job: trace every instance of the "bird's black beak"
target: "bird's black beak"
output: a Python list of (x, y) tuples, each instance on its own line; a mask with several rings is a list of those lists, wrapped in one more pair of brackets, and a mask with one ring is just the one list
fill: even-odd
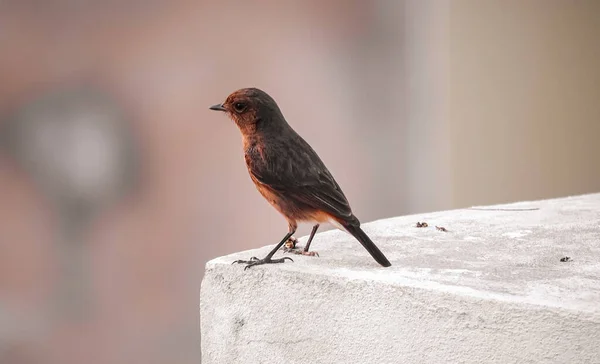
[(226, 111), (226, 110), (223, 106), (222, 104), (217, 104), (215, 105), (214, 105), (209, 108), (210, 110), (221, 111)]

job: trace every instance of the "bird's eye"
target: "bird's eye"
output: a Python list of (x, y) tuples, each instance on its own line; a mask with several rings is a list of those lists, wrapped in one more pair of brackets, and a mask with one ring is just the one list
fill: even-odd
[(242, 112), (246, 108), (246, 104), (241, 102), (235, 102), (233, 106), (236, 112)]

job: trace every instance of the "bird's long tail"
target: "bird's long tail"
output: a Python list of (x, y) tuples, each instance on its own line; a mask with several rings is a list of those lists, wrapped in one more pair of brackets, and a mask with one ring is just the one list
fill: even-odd
[(361, 243), (362, 245), (379, 264), (385, 267), (391, 266), (391, 263), (360, 227), (359, 225), (344, 224), (343, 227)]

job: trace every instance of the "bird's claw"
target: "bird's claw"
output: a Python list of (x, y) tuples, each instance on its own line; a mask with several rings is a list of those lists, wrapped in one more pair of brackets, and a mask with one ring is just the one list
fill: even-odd
[(255, 256), (251, 257), (248, 261), (244, 260), (237, 260), (233, 262), (232, 261), (232, 265), (238, 263), (236, 264), (243, 263), (248, 263), (253, 261), (257, 261), (260, 260), (256, 257)]
[(278, 259), (266, 259), (268, 258), (260, 259), (255, 258), (257, 257), (253, 257), (246, 261), (244, 260), (237, 260), (232, 263), (233, 264), (246, 264), (245, 268), (244, 266), (244, 270), (245, 270), (253, 266), (265, 264), (269, 264), (284, 263), (286, 259), (287, 260), (293, 261), (294, 260), (289, 257), (285, 257)]

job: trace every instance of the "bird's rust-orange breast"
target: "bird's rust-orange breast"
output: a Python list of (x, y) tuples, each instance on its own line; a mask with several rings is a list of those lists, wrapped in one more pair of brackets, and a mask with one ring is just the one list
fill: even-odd
[(281, 193), (260, 182), (251, 174), (251, 177), (257, 189), (268, 202), (288, 220), (297, 221), (303, 221), (321, 223), (329, 222), (332, 218), (331, 215), (321, 210), (315, 209), (304, 204), (300, 205), (295, 199), (282, 196)]

